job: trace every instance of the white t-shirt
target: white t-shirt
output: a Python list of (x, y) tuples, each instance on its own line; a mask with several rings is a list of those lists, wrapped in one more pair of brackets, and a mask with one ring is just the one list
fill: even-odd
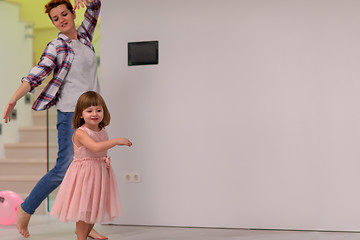
[(97, 74), (97, 59), (94, 51), (84, 44), (77, 40), (72, 40), (70, 44), (75, 53), (75, 56), (71, 65), (71, 67), (60, 88), (60, 96), (58, 101), (56, 105), (57, 109), (63, 112), (74, 112), (77, 100), (81, 94), (87, 91), (93, 91), (100, 92)]

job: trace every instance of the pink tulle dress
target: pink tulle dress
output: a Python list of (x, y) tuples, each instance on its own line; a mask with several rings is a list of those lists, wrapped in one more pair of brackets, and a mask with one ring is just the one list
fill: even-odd
[[(55, 217), (64, 222), (72, 222), (83, 221), (90, 224), (101, 223), (107, 221), (111, 221), (116, 217), (121, 216), (121, 207), (118, 189), (114, 173), (110, 163), (110, 159), (107, 155), (107, 151), (100, 152), (96, 153), (92, 152), (84, 146), (78, 147), (74, 143), (74, 158), (67, 171), (59, 190), (50, 214)], [(93, 131), (83, 126), (78, 129), (86, 131), (91, 138), (96, 142), (108, 140), (108, 135), (104, 127), (100, 132)]]

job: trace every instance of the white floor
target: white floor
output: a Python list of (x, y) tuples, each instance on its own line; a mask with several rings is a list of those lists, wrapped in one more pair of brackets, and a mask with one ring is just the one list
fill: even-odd
[[(160, 227), (132, 226), (104, 225), (96, 225), (96, 228), (99, 232), (108, 236), (110, 240), (360, 240), (360, 233), (338, 232), (285, 231), (265, 230), (226, 229), (190, 228)], [(33, 215), (29, 229), (31, 235), (29, 240), (75, 240), (76, 237), (74, 233), (75, 223), (62, 223), (57, 220), (46, 215)], [(0, 240), (19, 240), (24, 238), (19, 235), (15, 226), (4, 226), (0, 225)]]

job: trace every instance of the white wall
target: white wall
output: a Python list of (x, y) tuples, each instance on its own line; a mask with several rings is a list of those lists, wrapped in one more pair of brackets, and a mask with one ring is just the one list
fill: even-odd
[[(102, 89), (112, 114), (112, 123), (109, 129), (111, 137), (127, 136), (135, 143), (131, 149), (119, 148), (110, 151), (120, 187), (124, 215), (115, 223), (176, 226), (224, 227), (283, 229), (360, 230), (359, 184), (360, 152), (360, 30), (360, 2), (351, 0), (174, 0), (103, 0), (101, 29)], [(160, 65), (127, 67), (127, 42), (159, 40)], [(127, 184), (122, 180), (124, 172), (141, 172), (143, 180), (141, 184)]]
[[(1, 84), (0, 91), (0, 107), (1, 119), (3, 118), (3, 114), (5, 107), (15, 90), (20, 86), (22, 77), (27, 75), (27, 73), (32, 66), (33, 40), (31, 36), (33, 32), (32, 26), (31, 24), (20, 21), (19, 13), (20, 7), (17, 5), (4, 2), (0, 2), (0, 29), (1, 33), (0, 42), (0, 68), (1, 76), (0, 80)], [(5, 125), (4, 121), (1, 121), (2, 124), (3, 134), (0, 138), (0, 145), (4, 142), (6, 143), (18, 141), (18, 127), (32, 124), (31, 123), (31, 105), (25, 104), (24, 98), (17, 102), (16, 108), (18, 115), (17, 120), (11, 121), (11, 124)], [(4, 155), (0, 152), (0, 158)]]

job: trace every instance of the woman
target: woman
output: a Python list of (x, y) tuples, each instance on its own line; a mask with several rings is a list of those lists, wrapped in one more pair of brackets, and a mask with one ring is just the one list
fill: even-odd
[[(57, 38), (50, 42), (47, 46), (39, 62), (30, 72), (27, 77), (22, 78), (22, 83), (11, 98), (5, 109), (4, 114), (5, 123), (10, 122), (11, 113), (15, 106), (17, 101), (30, 91), (41, 84), (43, 80), (53, 72), (53, 77), (33, 104), (33, 109), (37, 111), (44, 110), (56, 105), (57, 111), (57, 121), (58, 141), (59, 149), (55, 167), (40, 179), (30, 194), (21, 205), (17, 208), (17, 227), (20, 233), (26, 238), (30, 236), (28, 229), (28, 224), (32, 215), (44, 199), (55, 189), (60, 185), (68, 167), (72, 161), (73, 151), (72, 136), (74, 132), (72, 128), (72, 120), (73, 114), (78, 97), (84, 92), (91, 90), (99, 93), (99, 86), (97, 76), (97, 61), (92, 43), (94, 31), (100, 11), (101, 4), (100, 0), (75, 0), (74, 9), (69, 0), (51, 0), (45, 7), (45, 11), (49, 16), (53, 24), (60, 32)], [(76, 15), (75, 10), (86, 6), (87, 7), (82, 24), (77, 30), (74, 22)], [(107, 239), (107, 237), (103, 236), (92, 230), (88, 236), (97, 239)]]

